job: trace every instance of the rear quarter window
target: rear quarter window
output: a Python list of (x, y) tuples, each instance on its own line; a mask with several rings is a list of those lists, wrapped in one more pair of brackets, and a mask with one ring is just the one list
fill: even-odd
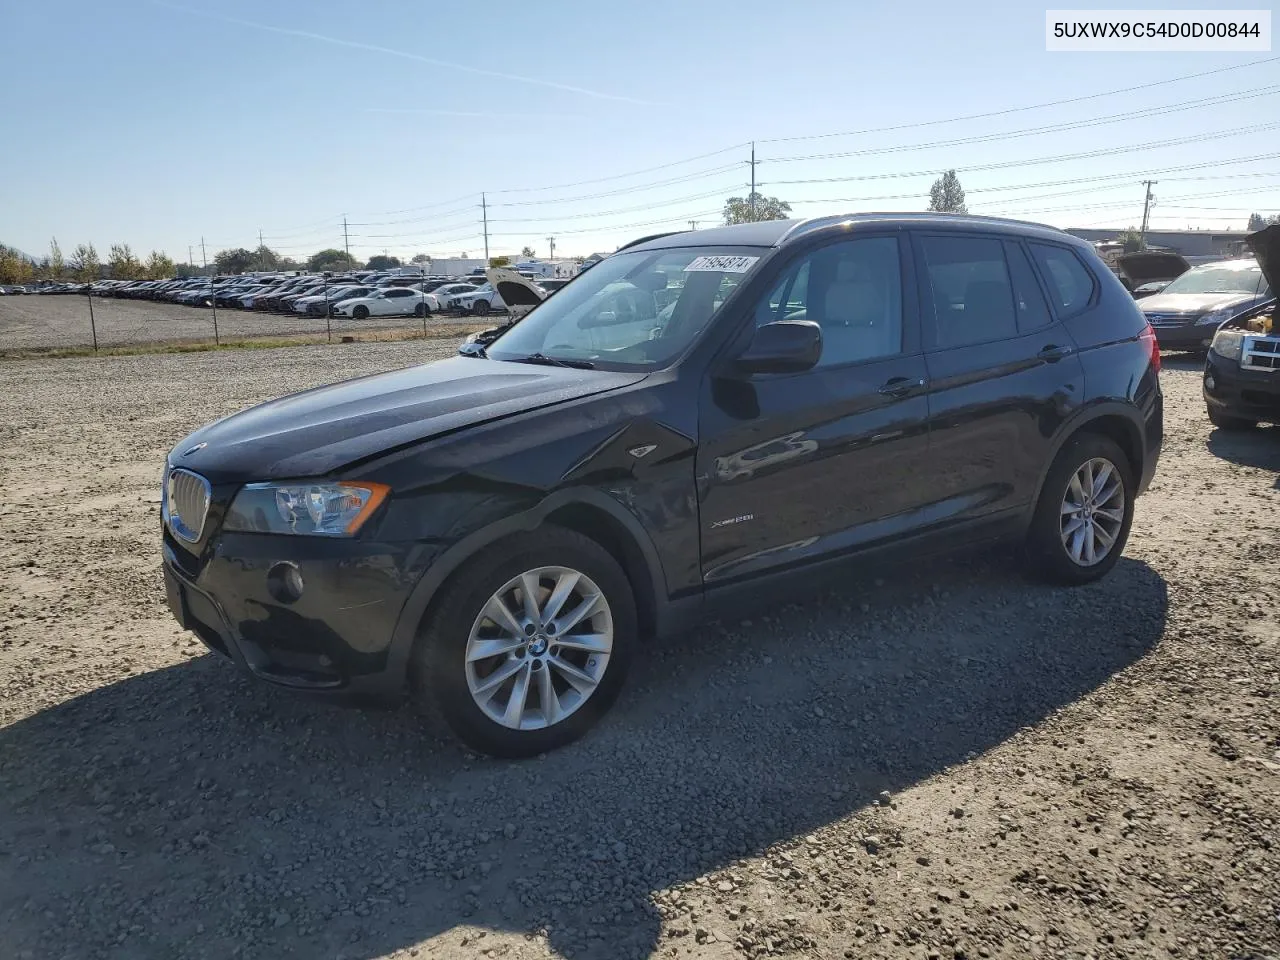
[(1098, 285), (1094, 275), (1073, 251), (1067, 248), (1049, 244), (1031, 243), (1030, 248), (1039, 267), (1058, 317), (1065, 319), (1084, 311), (1092, 301)]

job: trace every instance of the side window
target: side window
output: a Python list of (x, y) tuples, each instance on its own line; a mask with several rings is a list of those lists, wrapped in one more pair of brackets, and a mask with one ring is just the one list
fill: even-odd
[(1093, 295), (1095, 282), (1091, 273), (1073, 252), (1065, 248), (1046, 244), (1032, 243), (1030, 247), (1043, 275), (1059, 315), (1064, 317), (1072, 315), (1085, 309)]
[(1018, 331), (1014, 294), (1001, 240), (962, 236), (923, 236), (920, 241), (924, 256), (926, 274), (934, 307), (936, 345), (940, 348), (957, 347), (1016, 336)]
[(757, 325), (782, 320), (809, 320), (821, 325), (824, 345), (818, 367), (836, 366), (900, 354), (903, 341), (902, 279), (897, 237), (869, 237), (835, 243), (817, 250), (791, 267), (756, 309)]
[(1017, 315), (1017, 325), (1020, 332), (1026, 333), (1049, 324), (1052, 318), (1027, 256), (1021, 244), (1013, 241), (1004, 241), (1004, 247), (1012, 279)]

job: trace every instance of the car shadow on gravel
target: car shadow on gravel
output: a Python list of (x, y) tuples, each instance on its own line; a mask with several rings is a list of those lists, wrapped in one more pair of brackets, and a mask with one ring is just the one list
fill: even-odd
[[(115, 682), (0, 730), (0, 920), (8, 955), (122, 957), (375, 957), (439, 936), (444, 953), (498, 946), (485, 930), (540, 937), (565, 958), (646, 957), (660, 945), (661, 921), (653, 893), (712, 874), (711, 889), (731, 903), (755, 879), (734, 864), (874, 805), (882, 790), (896, 791), (971, 759), (1088, 693), (1148, 653), (1161, 638), (1168, 603), (1165, 582), (1146, 564), (1124, 558), (1104, 582), (1070, 591), (1030, 585), (1003, 554), (984, 554), (849, 577), (843, 586), (741, 621), (717, 624), (642, 649), (623, 700), (599, 729), (580, 742), (545, 758), (513, 764), (468, 756), (433, 723), (406, 711), (354, 711), (289, 696), (248, 681), (212, 655)], [(774, 893), (790, 903), (808, 903), (803, 877), (779, 862)], [(709, 931), (732, 929), (722, 914), (704, 918)], [(881, 857), (894, 857), (888, 834)]]
[(1215, 456), (1239, 465), (1275, 472), (1277, 476), (1275, 485), (1280, 490), (1280, 426), (1260, 426), (1250, 430), (1231, 430), (1215, 429), (1209, 434), (1206, 444), (1209, 451)]

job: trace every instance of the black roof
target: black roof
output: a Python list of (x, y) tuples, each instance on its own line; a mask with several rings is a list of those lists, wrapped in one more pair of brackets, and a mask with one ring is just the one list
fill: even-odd
[(869, 225), (914, 226), (926, 225), (952, 230), (999, 228), (1007, 232), (1087, 246), (1082, 242), (1055, 227), (1011, 219), (962, 214), (906, 212), (902, 213), (855, 213), (809, 218), (765, 221), (711, 228), (694, 232), (686, 231), (663, 235), (627, 245), (628, 249), (660, 249), (695, 244), (699, 246), (734, 246), (779, 247), (816, 231), (846, 226), (850, 229)]

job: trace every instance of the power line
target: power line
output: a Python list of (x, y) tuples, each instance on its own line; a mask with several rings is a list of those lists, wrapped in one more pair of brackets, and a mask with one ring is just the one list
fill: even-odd
[(1181, 112), (1272, 95), (1280, 91), (1280, 84), (1227, 95), (1223, 95), (1107, 116), (1000, 133), (986, 134), (948, 140), (829, 153), (787, 156), (768, 158), (760, 162), (795, 162), (888, 154), (1021, 138), (1115, 123), (1139, 117), (1143, 118)]
[(918, 122), (850, 131), (776, 138), (760, 140), (760, 143), (791, 142), (880, 133), (989, 118), (1089, 101), (1136, 91), (1270, 63), (1278, 61), (1280, 57), (1272, 57), (1240, 64), (1235, 64), (1210, 70), (1087, 95), (1044, 102), (1025, 106)]
[(512, 188), (487, 192), (502, 194), (533, 192), (557, 189), (563, 189), (618, 180), (666, 169), (675, 166), (719, 155), (746, 147), (747, 143), (739, 143), (713, 151), (647, 168), (626, 173), (568, 183), (528, 188)]
[(951, 170), (958, 172), (969, 172), (1002, 169), (1080, 159), (1088, 159), (1146, 150), (1158, 149), (1226, 138), (1249, 133), (1262, 132), (1280, 127), (1280, 123), (1272, 123), (1228, 129), (1207, 134), (1128, 145), (1069, 154), (1062, 154), (1025, 160), (1005, 161), (983, 164), (912, 171), (820, 178), (774, 181), (766, 185), (789, 185), (862, 181), (866, 180), (897, 179), (918, 176), (936, 176)]

